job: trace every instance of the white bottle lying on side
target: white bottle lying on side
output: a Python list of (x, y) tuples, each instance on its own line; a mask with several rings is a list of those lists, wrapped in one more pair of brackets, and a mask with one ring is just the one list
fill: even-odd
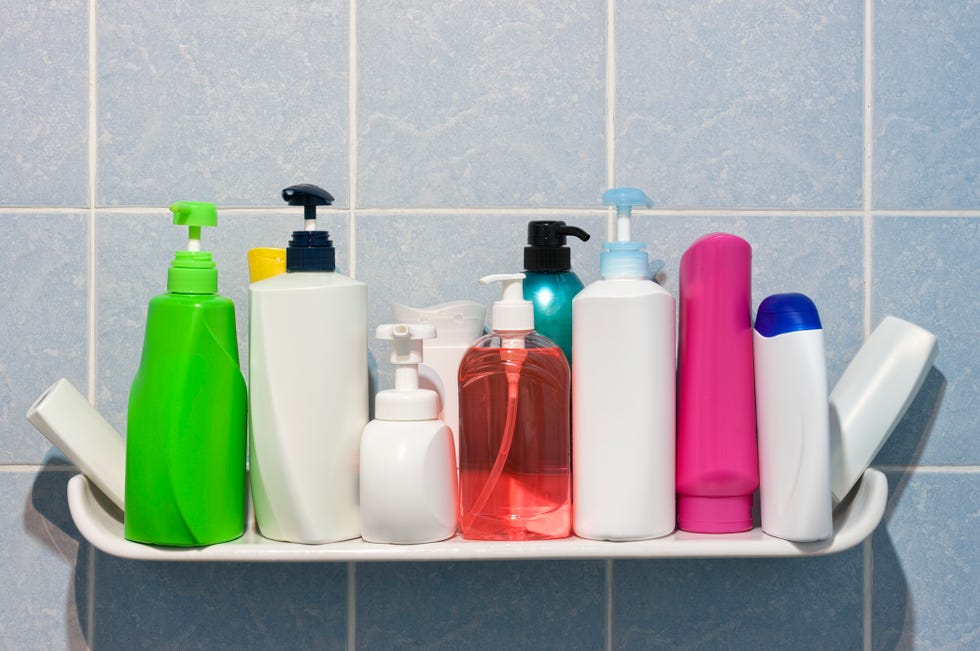
[(835, 505), (844, 499), (861, 477), (908, 409), (923, 383), (938, 353), (938, 344), (935, 335), (920, 327), (892, 316), (887, 316), (870, 335), (849, 365), (830, 395), (831, 467), (831, 485)]
[(830, 450), (826, 363), (823, 331), (817, 310), (812, 301), (803, 294), (789, 293), (769, 296), (759, 306), (753, 333), (754, 339), (755, 390), (759, 459), (761, 522), (763, 531), (770, 535), (797, 542), (824, 540), (833, 534), (829, 463)]

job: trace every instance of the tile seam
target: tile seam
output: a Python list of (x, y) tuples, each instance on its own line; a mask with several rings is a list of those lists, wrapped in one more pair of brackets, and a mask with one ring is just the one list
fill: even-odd
[(357, 8), (357, 0), (351, 0), (348, 6), (348, 144), (348, 245), (349, 260), (348, 266), (351, 277), (357, 279), (357, 245), (358, 161), (358, 107)]

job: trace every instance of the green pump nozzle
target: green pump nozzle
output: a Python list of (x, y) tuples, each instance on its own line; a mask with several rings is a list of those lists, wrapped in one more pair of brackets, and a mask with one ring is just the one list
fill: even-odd
[(200, 248), (201, 226), (213, 227), (217, 225), (217, 212), (214, 203), (203, 202), (179, 201), (169, 207), (173, 214), (173, 224), (188, 227), (188, 241), (187, 250), (177, 250), (168, 270), (168, 279), (167, 286), (168, 292), (184, 294), (209, 294), (217, 292), (217, 269), (210, 252), (202, 252)]
[(201, 226), (215, 227), (217, 223), (217, 214), (215, 204), (207, 202), (180, 201), (173, 204), (169, 207), (173, 214), (173, 224), (188, 226), (188, 251), (200, 251)]

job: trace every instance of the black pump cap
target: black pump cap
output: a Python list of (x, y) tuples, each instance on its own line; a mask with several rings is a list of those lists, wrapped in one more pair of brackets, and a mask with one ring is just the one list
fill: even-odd
[(564, 221), (531, 221), (528, 225), (528, 245), (524, 249), (524, 268), (529, 271), (560, 272), (570, 270), (570, 249), (566, 246), (566, 237), (570, 235), (577, 237), (583, 241), (589, 241), (590, 235), (581, 228), (566, 225)]
[[(286, 272), (307, 271), (335, 271), (335, 251), (327, 231), (317, 230), (304, 230), (292, 232), (292, 238), (286, 251)], [(304, 220), (316, 220), (316, 205), (331, 205), (334, 199), (330, 193), (317, 186), (310, 184), (299, 184), (282, 189), (282, 198), (290, 205), (304, 206)]]

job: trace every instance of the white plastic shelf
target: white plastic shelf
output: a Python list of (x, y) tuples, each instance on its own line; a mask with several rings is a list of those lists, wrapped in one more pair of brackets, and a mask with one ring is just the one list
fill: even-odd
[(200, 548), (168, 548), (135, 543), (124, 539), (122, 513), (80, 473), (68, 483), (68, 501), (73, 520), (81, 533), (91, 544), (107, 554), (128, 559), (156, 561), (307, 562), (378, 561), (453, 561), (476, 560), (665, 558), (724, 557), (797, 557), (823, 555), (841, 552), (858, 544), (871, 534), (883, 516), (887, 495), (887, 480), (881, 472), (869, 468), (850, 497), (834, 511), (834, 536), (826, 541), (811, 543), (794, 543), (766, 535), (758, 528), (739, 534), (695, 534), (679, 531), (662, 538), (631, 542), (611, 542), (572, 538), (545, 541), (493, 542), (464, 540), (458, 536), (444, 542), (415, 545), (368, 544), (359, 539), (320, 545), (306, 545), (269, 540), (259, 535), (253, 523), (242, 537), (234, 541)]

